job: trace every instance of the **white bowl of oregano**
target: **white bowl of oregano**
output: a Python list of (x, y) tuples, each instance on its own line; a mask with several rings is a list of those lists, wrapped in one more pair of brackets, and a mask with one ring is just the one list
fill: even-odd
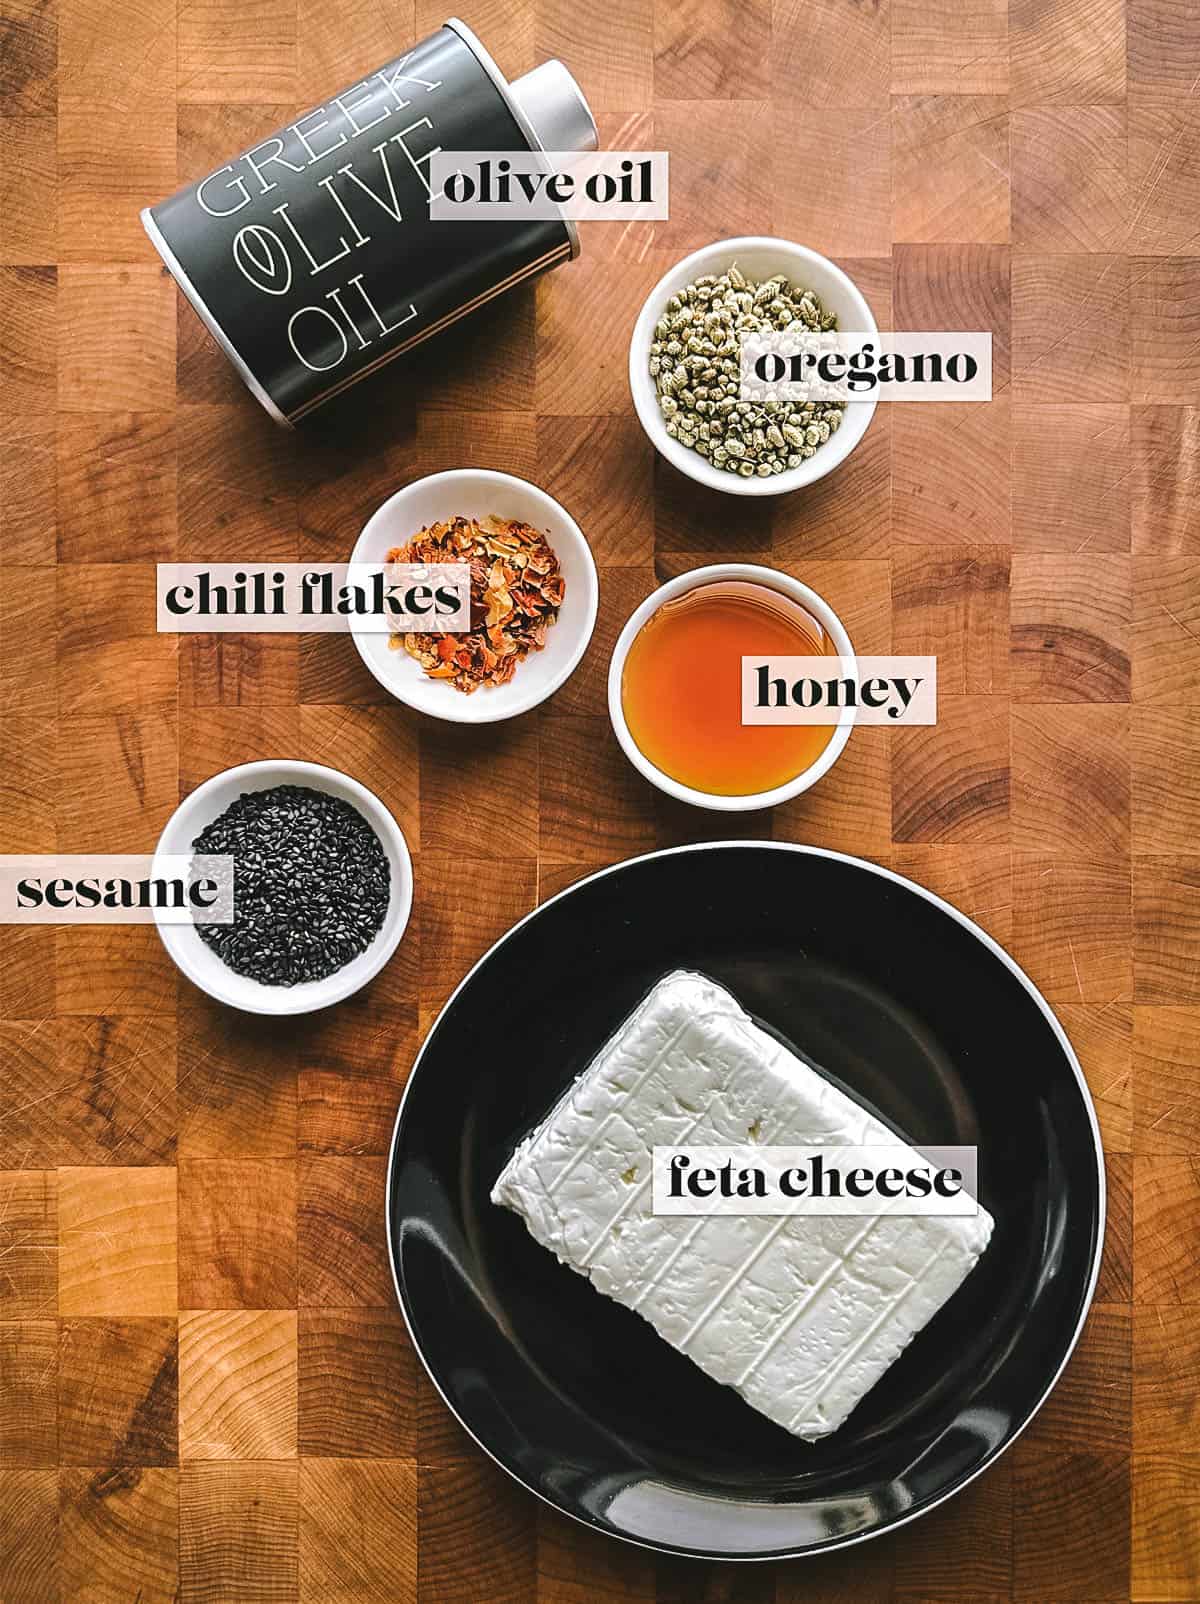
[(813, 331), (877, 332), (876, 322), (859, 288), (833, 261), (806, 247), (779, 238), (748, 236), (718, 241), (684, 258), (659, 281), (642, 307), (631, 337), (629, 365), (632, 395), (639, 420), (658, 452), (682, 473), (711, 488), (742, 496), (772, 496), (799, 489), (820, 479), (844, 462), (865, 435), (875, 409), (875, 394), (851, 402), (757, 403), (741, 399), (739, 342), (743, 334), (800, 325)]

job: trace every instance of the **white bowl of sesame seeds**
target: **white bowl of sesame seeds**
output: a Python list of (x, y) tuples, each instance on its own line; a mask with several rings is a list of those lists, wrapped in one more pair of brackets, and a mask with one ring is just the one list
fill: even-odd
[(812, 290), (826, 311), (837, 314), (839, 331), (877, 333), (877, 325), (866, 299), (851, 278), (830, 259), (800, 244), (765, 236), (745, 236), (718, 241), (687, 256), (660, 279), (644, 303), (632, 333), (629, 357), (630, 386), (637, 417), (657, 451), (683, 474), (708, 487), (735, 495), (759, 497), (781, 495), (814, 483), (844, 463), (867, 432), (876, 404), (875, 392), (847, 404), (840, 427), (801, 464), (764, 476), (746, 476), (715, 465), (704, 454), (669, 434), (650, 366), (650, 347), (669, 300), (706, 275), (725, 275), (734, 264), (751, 285), (782, 274), (796, 290)]

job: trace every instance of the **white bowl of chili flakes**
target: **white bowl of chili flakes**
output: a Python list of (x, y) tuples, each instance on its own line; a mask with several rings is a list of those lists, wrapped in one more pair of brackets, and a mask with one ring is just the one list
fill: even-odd
[[(457, 723), (488, 723), (510, 718), (532, 709), (558, 690), (580, 662), (592, 634), (597, 613), (598, 581), (592, 553), (580, 528), (559, 503), (533, 484), (504, 472), (459, 468), (417, 479), (384, 502), (365, 525), (350, 558), (351, 564), (388, 563), (421, 536), (421, 559), (473, 562), (472, 609), (474, 629), (465, 637), (403, 636), (352, 629), (353, 641), (368, 670), (391, 695), (420, 712)], [(504, 594), (506, 574), (512, 578), (507, 594), (517, 593), (517, 604), (510, 609)]]

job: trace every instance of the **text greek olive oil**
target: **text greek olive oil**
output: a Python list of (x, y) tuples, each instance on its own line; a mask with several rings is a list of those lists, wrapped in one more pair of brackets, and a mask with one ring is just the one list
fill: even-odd
[(630, 734), (645, 757), (668, 776), (693, 789), (715, 795), (747, 796), (782, 786), (811, 766), (832, 738), (834, 726), (746, 726), (741, 723), (741, 659), (744, 655), (785, 656), (836, 655), (836, 649), (820, 622), (795, 601), (765, 586), (741, 581), (719, 581), (698, 588), (664, 604), (643, 626), (628, 651), (622, 676), (622, 706)]

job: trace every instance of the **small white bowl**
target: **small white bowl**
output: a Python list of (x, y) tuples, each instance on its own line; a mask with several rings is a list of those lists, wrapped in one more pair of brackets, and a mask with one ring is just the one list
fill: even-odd
[(608, 707), (613, 730), (626, 756), (642, 775), (667, 795), (692, 805), (723, 812), (752, 811), (771, 807), (805, 792), (832, 767), (847, 744), (854, 720), (854, 708), (843, 708), (831, 739), (814, 762), (791, 780), (768, 791), (739, 795), (721, 795), (698, 790), (679, 782), (652, 763), (639, 748), (626, 722), (622, 697), (622, 680), (625, 662), (634, 638), (662, 605), (693, 590), (722, 581), (751, 582), (770, 588), (806, 608), (827, 631), (840, 658), (853, 660), (853, 648), (843, 624), (828, 603), (810, 587), (775, 569), (751, 564), (727, 563), (700, 567), (668, 581), (646, 598), (628, 619), (615, 645), (608, 675)]
[[(412, 864), (404, 835), (388, 808), (368, 789), (341, 771), (304, 761), (280, 759), (245, 764), (220, 772), (197, 787), (173, 812), (156, 846), (156, 859), (163, 855), (190, 855), (194, 838), (243, 794), (285, 785), (301, 786), (338, 797), (355, 807), (373, 828), (388, 859), (391, 879), (389, 903), (382, 927), (364, 951), (323, 980), (287, 986), (271, 986), (236, 973), (203, 941), (192, 924), (168, 924), (156, 917), (159, 934), (168, 953), (188, 979), (217, 1000), (244, 1011), (266, 1015), (297, 1015), (327, 1007), (355, 993), (378, 973), (394, 952), (410, 918), (413, 892)], [(236, 864), (234, 896), (236, 913)]]
[(865, 434), (876, 407), (875, 395), (848, 403), (839, 430), (802, 465), (764, 478), (742, 476), (717, 467), (698, 452), (668, 435), (648, 364), (653, 332), (670, 297), (703, 275), (725, 273), (734, 262), (748, 278), (759, 282), (781, 272), (797, 287), (814, 290), (826, 309), (838, 314), (839, 328), (848, 332), (877, 332), (876, 322), (864, 297), (849, 276), (822, 254), (790, 241), (764, 236), (746, 236), (718, 241), (687, 256), (659, 280), (641, 309), (630, 341), (629, 378), (635, 409), (644, 430), (659, 453), (684, 474), (702, 484), (734, 495), (762, 497), (786, 493), (816, 482), (844, 462)]
[(446, 471), (416, 480), (384, 501), (365, 526), (350, 557), (351, 563), (383, 563), (389, 551), (408, 542), (421, 528), (457, 516), (482, 519), (490, 515), (522, 521), (545, 533), (557, 556), (566, 584), (564, 600), (542, 650), (528, 653), (506, 685), (483, 687), (468, 696), (446, 681), (431, 679), (407, 652), (390, 647), (388, 633), (352, 630), (354, 642), (367, 668), (392, 696), (423, 713), (452, 722), (472, 724), (494, 722), (520, 715), (544, 701), (564, 683), (580, 661), (592, 635), (597, 612), (598, 579), (590, 548), (578, 525), (558, 502), (533, 484), (506, 473), (472, 468)]

